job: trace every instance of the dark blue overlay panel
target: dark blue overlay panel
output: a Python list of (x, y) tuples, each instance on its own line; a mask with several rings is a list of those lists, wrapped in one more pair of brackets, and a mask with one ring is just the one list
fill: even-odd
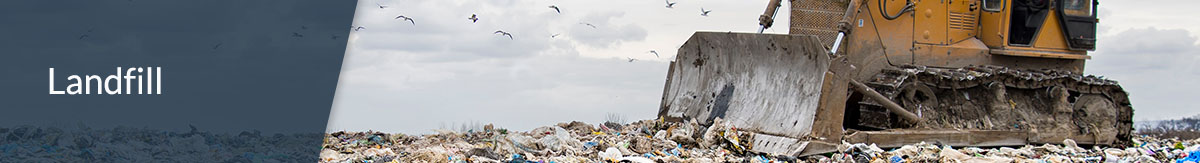
[[(309, 162), (316, 161), (345, 50), (356, 1), (346, 0), (6, 0), (0, 2), (0, 157), (6, 162), (55, 162), (72, 160), (94, 162), (226, 162), (256, 162), (260, 161)], [(85, 90), (70, 86), (77, 81), (91, 93), (70, 95), (75, 90)], [(74, 74), (85, 80), (72, 79)], [(92, 74), (98, 79), (86, 80)]]

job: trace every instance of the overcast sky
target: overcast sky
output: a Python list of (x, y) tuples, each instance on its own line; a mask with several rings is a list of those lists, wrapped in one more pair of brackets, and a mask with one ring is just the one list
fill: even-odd
[[(655, 118), (669, 61), (679, 46), (695, 31), (756, 32), (758, 15), (762, 13), (767, 1), (678, 0), (674, 8), (669, 10), (661, 0), (627, 1), (499, 0), (476, 1), (458, 0), (360, 0), (353, 25), (366, 28), (351, 33), (328, 128), (332, 131), (345, 130), (370, 130), (416, 134), (429, 133), (433, 129), (465, 123), (493, 123), (499, 126), (520, 130), (575, 120), (593, 123), (603, 122), (606, 114), (617, 113), (631, 120)], [(1100, 6), (1101, 18), (1098, 47), (1085, 72), (1120, 81), (1132, 97), (1136, 120), (1166, 119), (1200, 114), (1189, 102), (1200, 97), (1195, 91), (1199, 90), (1200, 68), (1194, 66), (1200, 59), (1197, 38), (1200, 33), (1200, 14), (1191, 13), (1197, 1), (1179, 0), (1104, 2)], [(775, 27), (766, 33), (786, 33), (786, 13), (781, 13)], [(512, 33), (513, 39), (493, 34), (497, 29)], [(395, 19), (399, 14), (413, 18), (415, 24)], [(466, 18), (476, 13), (480, 20), (474, 24)], [(712, 11), (708, 17), (700, 16), (701, 7)], [(549, 5), (558, 6), (562, 12), (557, 14)], [(657, 50), (661, 56), (655, 57), (649, 50)]]

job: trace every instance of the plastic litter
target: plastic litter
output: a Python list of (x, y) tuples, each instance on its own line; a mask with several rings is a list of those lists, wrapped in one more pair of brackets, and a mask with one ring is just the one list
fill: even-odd
[(623, 157), (619, 159), (615, 162), (623, 162), (642, 163), (655, 163), (654, 161), (648, 158), (642, 157)]
[(1179, 163), (1195, 163), (1200, 162), (1200, 151), (1193, 151), (1189, 153), (1188, 156), (1182, 159), (1177, 160), (1176, 162)]
[(603, 160), (616, 160), (616, 159), (621, 157), (622, 155), (620, 151), (616, 148), (614, 147), (610, 147), (605, 150), (606, 151), (600, 151), (602, 152), (598, 153), (599, 157)]
[[(1200, 162), (1200, 139), (1192, 140), (1164, 139), (1143, 136), (1134, 138), (1130, 146), (1115, 147), (1099, 146), (1082, 147), (1073, 140), (1063, 140), (1061, 144), (1049, 144), (982, 148), (974, 147), (956, 148), (935, 142), (904, 145), (898, 148), (881, 148), (874, 144), (842, 142), (835, 152), (804, 156), (770, 156), (752, 152), (749, 140), (754, 136), (725, 123), (719, 118), (714, 118), (713, 123), (704, 126), (690, 120), (681, 123), (646, 120), (625, 124), (608, 123), (599, 125), (592, 125), (580, 122), (560, 123), (556, 125), (536, 128), (527, 132), (510, 131), (490, 125), (482, 130), (470, 130), (461, 132), (445, 131), (434, 134), (418, 136), (372, 132), (339, 132), (327, 134), (325, 143), (320, 152), (320, 162), (506, 162), (511, 163), (646, 162), (746, 162), (750, 163), (837, 162), (903, 163), (914, 162), (1016, 162), (1039, 163), (1076, 162), (1109, 162), (1114, 163), (1137, 162)], [(92, 141), (72, 141), (83, 146), (97, 143)], [(246, 154), (249, 159), (267, 157), (260, 154)], [(0, 151), (5, 151), (10, 147), (0, 146)], [(55, 149), (36, 149), (49, 152)]]

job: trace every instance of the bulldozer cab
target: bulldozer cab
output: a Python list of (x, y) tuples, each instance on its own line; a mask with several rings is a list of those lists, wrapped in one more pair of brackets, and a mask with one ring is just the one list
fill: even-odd
[(1096, 25), (1098, 21), (1097, 12), (1095, 8), (1098, 3), (1092, 0), (1062, 0), (1058, 6), (1061, 6), (1060, 13), (1063, 26), (1070, 48), (1078, 50), (1094, 50), (1096, 39)]
[(1071, 59), (1090, 59), (1086, 51), (1095, 50), (1097, 14), (1096, 7), (1099, 3), (1094, 0), (982, 0), (982, 9), (979, 13), (981, 17), (978, 22), (980, 29), (977, 37), (992, 50), (990, 54), (1014, 56)]
[[(1051, 16), (1051, 11), (1055, 11), (1058, 22), (1049, 22), (1052, 23), (1059, 23), (1060, 29), (1048, 29), (1051, 30), (1061, 30), (1065, 39), (1068, 49), (1077, 50), (1093, 50), (1095, 42), (1096, 12), (1094, 9), (1095, 2), (1091, 0), (1060, 0), (1055, 4), (1046, 0), (1009, 0), (1013, 1), (1009, 18), (1011, 23), (1008, 24), (1009, 34), (1009, 39), (1007, 43), (1011, 46), (1030, 46), (1034, 41), (1043, 27), (1047, 26), (1047, 17)], [(986, 4), (993, 4), (991, 5), (985, 5), (985, 12), (1004, 12), (1004, 0), (984, 0)], [(994, 8), (989, 11), (989, 7)]]

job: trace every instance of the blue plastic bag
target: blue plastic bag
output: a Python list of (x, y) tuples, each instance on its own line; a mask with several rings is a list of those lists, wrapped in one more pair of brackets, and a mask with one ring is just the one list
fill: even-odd
[(1188, 157), (1176, 160), (1176, 163), (1180, 163), (1189, 162), (1189, 161), (1194, 163), (1196, 162), (1200, 162), (1200, 151), (1193, 151), (1188, 154)]

